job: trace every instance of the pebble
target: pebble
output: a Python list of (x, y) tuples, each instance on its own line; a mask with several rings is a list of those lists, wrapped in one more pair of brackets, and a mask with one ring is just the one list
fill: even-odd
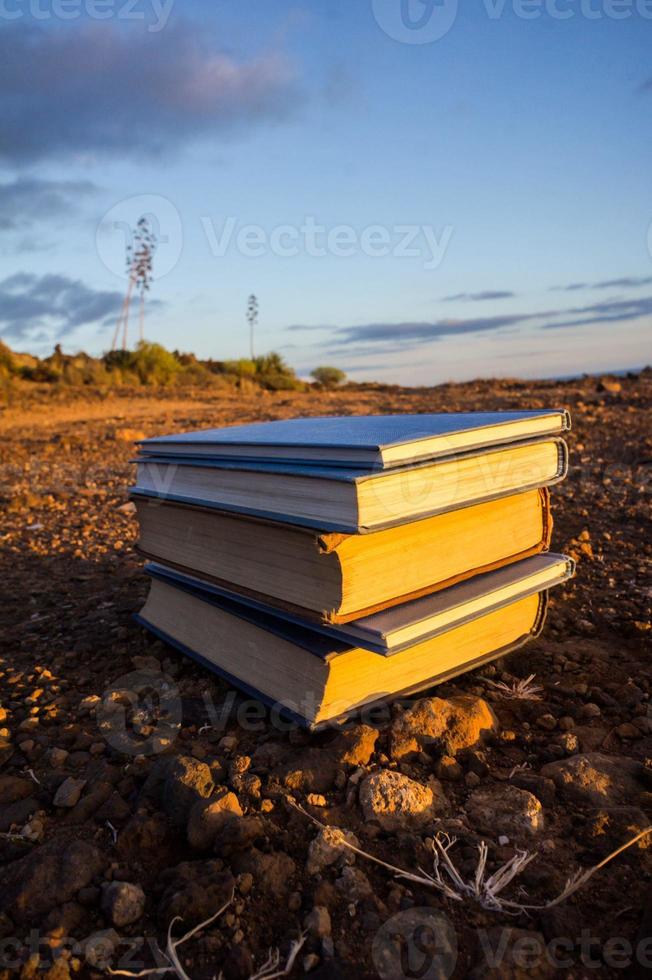
[(87, 781), (84, 779), (77, 779), (73, 777), (68, 777), (59, 787), (53, 799), (53, 805), (56, 807), (71, 808), (75, 806), (79, 800)]
[(105, 887), (102, 896), (102, 908), (109, 917), (114, 926), (121, 928), (138, 921), (144, 913), (146, 901), (145, 894), (141, 886), (124, 881), (115, 881)]

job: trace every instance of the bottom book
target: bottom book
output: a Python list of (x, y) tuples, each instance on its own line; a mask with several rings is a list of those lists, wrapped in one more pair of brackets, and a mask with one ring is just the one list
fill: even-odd
[[(390, 701), (400, 695), (413, 693), (475, 668), (517, 648), (541, 631), (547, 607), (547, 589), (532, 593), (523, 580), (510, 601), (488, 611), (411, 645), (388, 657), (296, 623), (216, 594), (195, 581), (192, 588), (182, 587), (171, 572), (169, 579), (159, 565), (146, 604), (137, 620), (163, 640), (219, 674), (238, 687), (306, 727), (316, 729), (341, 720), (376, 702)], [(452, 586), (448, 591), (451, 607), (459, 607), (468, 595), (462, 586)], [(557, 576), (558, 583), (572, 575), (572, 563), (566, 559), (565, 571)]]

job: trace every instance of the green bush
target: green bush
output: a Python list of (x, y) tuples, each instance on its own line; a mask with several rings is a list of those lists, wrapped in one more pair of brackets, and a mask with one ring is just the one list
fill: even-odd
[(324, 386), (330, 388), (336, 387), (341, 384), (346, 380), (346, 376), (345, 372), (338, 368), (333, 366), (321, 366), (314, 369), (311, 374), (315, 381)]

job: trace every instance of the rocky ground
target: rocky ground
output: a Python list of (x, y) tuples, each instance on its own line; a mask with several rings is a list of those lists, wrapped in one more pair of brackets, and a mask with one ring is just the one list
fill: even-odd
[[(281, 970), (300, 935), (306, 934), (291, 974), (326, 978), (635, 976), (652, 963), (652, 912), (649, 905), (650, 838), (623, 852), (564, 902), (546, 909), (491, 908), (406, 878), (344, 846), (343, 841), (416, 875), (433, 869), (433, 839), (443, 831), (458, 838), (448, 853), (465, 881), (474, 880), (481, 842), (488, 844), (487, 877), (524, 849), (536, 856), (498, 896), (521, 905), (544, 906), (560, 894), (570, 874), (587, 870), (652, 822), (652, 733), (649, 613), (650, 501), (652, 375), (566, 382), (480, 382), (427, 389), (365, 388), (328, 393), (165, 396), (55, 397), (32, 388), (2, 414), (2, 657), (0, 671), (0, 976), (69, 978), (161, 967), (170, 921), (176, 938), (227, 905), (220, 916), (177, 949), (184, 971), (193, 978), (260, 976), (270, 947), (279, 949)], [(148, 586), (132, 547), (137, 533), (128, 495), (133, 438), (168, 430), (307, 414), (492, 409), (566, 405), (574, 416), (569, 480), (554, 491), (556, 547), (578, 558), (578, 578), (555, 594), (543, 637), (500, 663), (402, 703), (375, 727), (358, 725), (312, 737), (239, 710), (243, 704), (226, 685), (147, 635), (130, 618), (142, 603)], [(515, 698), (516, 684), (532, 674), (541, 690)]]

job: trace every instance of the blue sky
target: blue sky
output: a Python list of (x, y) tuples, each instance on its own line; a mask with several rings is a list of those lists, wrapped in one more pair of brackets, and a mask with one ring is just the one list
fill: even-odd
[(652, 0), (483, 0), (458, 7), (453, 0), (313, 0), (309, 3), (261, 0), (129, 0), (2, 0), (0, 21), (0, 335), (15, 349), (46, 353), (54, 343), (98, 353), (110, 347), (124, 289), (125, 229), (149, 213), (160, 237), (146, 319), (147, 339), (214, 358), (245, 357), (249, 349), (245, 313), (248, 294), (255, 292), (261, 304), (255, 351), (279, 350), (303, 375), (322, 362), (338, 364), (354, 378), (417, 384), (492, 375), (547, 376), (643, 365), (650, 360), (652, 333), (652, 203), (650, 122), (652, 114)]

